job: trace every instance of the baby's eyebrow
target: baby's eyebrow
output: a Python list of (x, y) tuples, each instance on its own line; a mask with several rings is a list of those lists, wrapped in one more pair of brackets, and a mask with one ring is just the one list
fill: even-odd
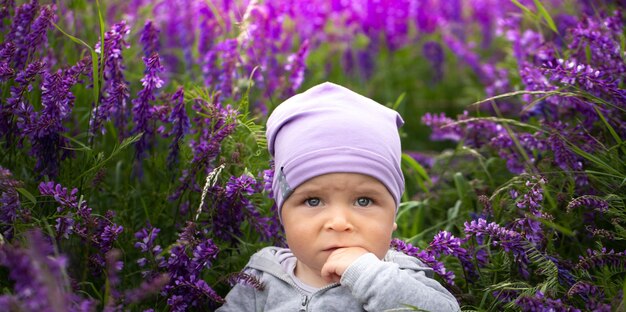
[(297, 189), (290, 195), (293, 196), (310, 196), (319, 194), (324, 191), (318, 189)]

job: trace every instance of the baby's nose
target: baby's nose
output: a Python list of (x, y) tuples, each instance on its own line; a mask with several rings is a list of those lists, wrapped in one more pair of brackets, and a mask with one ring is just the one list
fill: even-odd
[(346, 231), (350, 231), (353, 229), (353, 225), (351, 221), (349, 209), (341, 207), (337, 207), (334, 209), (329, 209), (330, 214), (327, 221), (326, 226), (327, 229), (341, 232)]

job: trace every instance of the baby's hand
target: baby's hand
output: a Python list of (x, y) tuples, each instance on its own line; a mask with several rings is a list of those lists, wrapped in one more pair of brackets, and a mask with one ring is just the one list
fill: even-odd
[(332, 252), (328, 258), (321, 271), (321, 276), (328, 282), (339, 282), (343, 274), (350, 264), (351, 264), (359, 257), (369, 252), (365, 249), (360, 247), (348, 247), (346, 248), (340, 248)]

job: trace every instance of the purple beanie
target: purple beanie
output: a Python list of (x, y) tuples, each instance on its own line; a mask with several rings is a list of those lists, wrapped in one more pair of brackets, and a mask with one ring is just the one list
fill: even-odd
[(400, 167), (401, 153), (401, 146), (398, 129), (404, 123), (400, 115), (395, 111), (339, 85), (325, 82), (288, 99), (277, 107), (272, 113), (267, 122), (267, 135), (269, 151), (274, 160), (275, 172), (272, 187), (280, 218), (283, 204), (295, 188), (304, 182), (317, 176), (330, 173), (361, 173), (375, 178), (385, 185), (394, 199), (397, 210), (404, 188), (404, 178)]

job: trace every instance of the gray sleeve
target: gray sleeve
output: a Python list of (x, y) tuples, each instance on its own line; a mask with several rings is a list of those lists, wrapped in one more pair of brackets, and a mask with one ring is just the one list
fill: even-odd
[(397, 263), (380, 261), (374, 254), (369, 253), (360, 257), (346, 269), (339, 283), (349, 288), (355, 298), (363, 303), (363, 307), (368, 311), (383, 311), (387, 309), (395, 309), (413, 306), (428, 311), (460, 311), (460, 307), (453, 295), (439, 283), (435, 280), (426, 276), (424, 271), (419, 270), (401, 269)]

